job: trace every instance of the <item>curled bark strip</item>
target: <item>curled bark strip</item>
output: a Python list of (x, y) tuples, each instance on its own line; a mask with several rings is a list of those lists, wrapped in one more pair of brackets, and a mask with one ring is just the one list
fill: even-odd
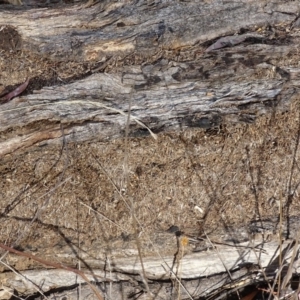
[(249, 35), (244, 34), (246, 35), (233, 36), (229, 36), (223, 37), (219, 39), (213, 44), (205, 50), (205, 52), (209, 52), (213, 50), (215, 50), (228, 46), (233, 46), (238, 44), (244, 42), (247, 37), (249, 37)]
[(5, 103), (9, 101), (13, 98), (17, 96), (23, 92), (26, 88), (27, 87), (29, 82), (29, 78), (27, 78), (25, 82), (19, 86), (14, 90), (11, 92), (7, 94), (3, 97), (0, 100), (3, 103)]

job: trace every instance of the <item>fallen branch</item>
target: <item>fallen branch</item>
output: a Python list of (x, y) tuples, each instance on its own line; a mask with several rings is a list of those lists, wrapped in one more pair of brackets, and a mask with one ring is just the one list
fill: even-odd
[(61, 269), (69, 271), (74, 273), (82, 277), (85, 282), (87, 283), (94, 293), (99, 300), (103, 300), (103, 298), (95, 286), (91, 284), (87, 277), (86, 276), (82, 271), (75, 269), (71, 267), (65, 266), (61, 264), (56, 263), (47, 261), (41, 258), (39, 258), (29, 253), (22, 252), (0, 243), (0, 248), (1, 248), (12, 253), (14, 253), (20, 256), (26, 257), (38, 262), (44, 265), (52, 267), (57, 269)]

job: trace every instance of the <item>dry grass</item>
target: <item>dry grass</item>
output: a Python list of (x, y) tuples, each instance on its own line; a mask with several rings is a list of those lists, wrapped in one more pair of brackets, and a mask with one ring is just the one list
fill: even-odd
[[(99, 257), (104, 253), (113, 253), (117, 255), (136, 248), (136, 234), (138, 237), (142, 256), (174, 253), (174, 243), (161, 239), (159, 232), (165, 232), (171, 225), (175, 225), (185, 232), (197, 236), (206, 232), (209, 236), (229, 225), (244, 224), (253, 219), (278, 216), (280, 199), (283, 207), (283, 217), (300, 214), (300, 203), (298, 199), (300, 177), (298, 163), (299, 154), (296, 147), (299, 137), (299, 107), (296, 99), (289, 112), (261, 118), (253, 125), (227, 125), (215, 131), (191, 130), (180, 133), (168, 133), (159, 135), (157, 141), (150, 138), (136, 139), (128, 139), (127, 151), (123, 140), (112, 141), (108, 143), (89, 143), (78, 145), (65, 145), (58, 148), (46, 146), (23, 154), (5, 157), (0, 167), (1, 219), (0, 231), (2, 243), (13, 244), (39, 211), (38, 218), (32, 223), (29, 233), (18, 244), (19, 248), (38, 252), (51, 257), (61, 248), (70, 253), (70, 257), (65, 259), (64, 263), (74, 263), (70, 246), (80, 241), (79, 247), (94, 257)], [(35, 261), (23, 259), (12, 265), (20, 270), (36, 266)], [(136, 231), (132, 225), (134, 217), (137, 221)], [(192, 246), (187, 244), (184, 251), (190, 251)], [(124, 165), (124, 158), (127, 154), (127, 160)]]

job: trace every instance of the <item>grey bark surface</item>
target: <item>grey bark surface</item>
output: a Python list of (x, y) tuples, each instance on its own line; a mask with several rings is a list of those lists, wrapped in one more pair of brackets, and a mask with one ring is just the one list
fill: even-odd
[[(97, 70), (91, 70), (92, 75), (70, 84), (45, 88), (1, 106), (2, 117), (0, 123), (1, 137), (0, 154), (6, 154), (20, 148), (43, 142), (57, 142), (62, 136), (59, 124), (64, 124), (66, 138), (73, 141), (104, 140), (124, 136), (127, 112), (131, 106), (132, 119), (136, 118), (155, 132), (183, 129), (189, 127), (212, 128), (224, 122), (253, 122), (258, 115), (266, 113), (276, 107), (285, 110), (299, 85), (299, 67), (288, 66), (284, 68), (275, 65), (269, 61), (293, 55), (299, 42), (295, 25), (299, 8), (297, 2), (274, 2), (270, 4), (254, 1), (221, 3), (217, 1), (207, 2), (157, 2), (127, 2), (103, 3), (81, 10), (80, 18), (76, 18), (78, 7), (51, 10), (31, 9), (16, 12), (0, 11), (0, 26), (14, 26), (21, 37), (18, 47), (26, 51), (35, 51), (43, 55), (73, 58), (87, 61), (93, 58), (103, 62), (98, 68), (109, 62), (108, 73), (96, 73)], [(252, 30), (260, 25), (285, 23), (286, 28), (295, 28), (286, 45), (285, 40), (263, 36), (254, 43), (245, 42), (235, 46), (204, 53), (210, 42), (218, 37), (238, 33), (243, 27)], [(147, 129), (143, 128), (132, 120), (130, 131), (133, 136), (147, 133)], [(255, 74), (269, 72), (269, 78), (255, 79)], [(136, 59), (136, 64), (126, 65), (126, 60), (130, 57)], [(162, 56), (162, 51), (169, 52), (171, 59)], [(23, 137), (15, 138), (21, 130)]]
[[(151, 287), (151, 291), (156, 295), (156, 299), (170, 299), (174, 294), (172, 281), (179, 279), (183, 286), (181, 293), (183, 299), (203, 297), (207, 295), (220, 296), (225, 290), (229, 291), (235, 287), (245, 286), (262, 282), (268, 278), (273, 279), (279, 266), (279, 254), (278, 239), (268, 241), (262, 238), (251, 241), (231, 244), (214, 244), (217, 248), (184, 255), (179, 262), (174, 263), (175, 256), (156, 256), (144, 258), (143, 262), (147, 278)], [(146, 292), (140, 287), (142, 270), (139, 260), (135, 257), (119, 258), (110, 257), (106, 259), (105, 265), (101, 256), (101, 251), (95, 251), (93, 260), (83, 254), (81, 258), (90, 269), (83, 269), (90, 281), (98, 284), (103, 291), (105, 296), (120, 299), (125, 295), (129, 296), (135, 288), (137, 292)], [(50, 292), (63, 287), (73, 287), (83, 283), (83, 294), (89, 294), (90, 299), (97, 299), (85, 282), (78, 275), (68, 271), (56, 269), (34, 269), (21, 271), (17, 273), (12, 272), (0, 274), (0, 278), (6, 289), (14, 290), (23, 295), (29, 295), (38, 292), (37, 287), (41, 287), (44, 293)], [(299, 269), (299, 258), (292, 260), (293, 252), (299, 247), (290, 240), (282, 243), (282, 257), (285, 268), (281, 276), (286, 275), (289, 264), (293, 273), (297, 273)], [(62, 297), (68, 295), (69, 299), (76, 299), (78, 291), (76, 289), (72, 291), (56, 292), (49, 298)], [(53, 249), (56, 253), (57, 260), (67, 257), (76, 261), (76, 255), (64, 252), (60, 249)], [(13, 261), (13, 256), (9, 259)], [(108, 265), (106, 260), (110, 261)]]
[[(128, 112), (131, 116), (130, 131), (131, 136), (148, 135), (150, 129), (154, 134), (164, 131), (182, 130), (190, 127), (213, 128), (225, 123), (254, 122), (259, 115), (271, 113), (275, 110), (286, 111), (300, 84), (300, 69), (298, 65), (280, 62), (285, 58), (297, 54), (300, 38), (298, 30), (300, 4), (296, 1), (248, 1), (226, 2), (217, 0), (184, 2), (173, 1), (104, 1), (89, 7), (71, 6), (51, 9), (35, 8), (14, 9), (7, 7), (0, 12), (0, 26), (12, 26), (20, 37), (14, 47), (60, 60), (65, 57), (81, 61), (99, 60), (99, 67), (91, 71), (82, 79), (60, 86), (45, 87), (30, 94), (18, 97), (0, 106), (0, 157), (9, 154), (47, 144), (60, 144), (64, 138), (67, 142), (104, 141), (124, 137)], [(221, 254), (222, 260), (216, 251), (199, 251), (210, 247), (201, 248), (200, 241), (196, 239), (195, 251), (180, 260), (180, 278), (194, 299), (204, 295), (212, 285), (212, 279), (207, 277), (214, 275), (215, 291), (228, 283), (228, 270), (233, 273), (231, 282), (248, 274), (249, 270), (244, 271), (243, 263), (258, 264), (255, 246), (261, 254), (260, 267), (268, 267), (278, 246), (277, 240), (267, 241), (266, 236), (256, 241), (249, 240), (249, 235), (259, 232), (258, 225), (253, 230), (253, 224), (241, 229), (239, 237), (230, 240), (224, 232), (210, 238)], [(43, 291), (78, 284), (79, 280), (74, 274), (61, 270), (24, 270), (22, 274), (30, 280), (21, 281), (19, 276), (13, 273), (0, 275), (7, 288), (26, 295), (37, 292), (36, 288), (43, 280)], [(111, 258), (112, 268), (98, 264), (100, 260), (86, 261), (99, 277), (99, 282), (106, 282), (105, 293), (109, 295), (108, 285), (122, 282), (124, 286), (123, 293), (131, 293), (137, 282), (142, 281), (140, 263), (128, 254), (128, 258)], [(170, 282), (162, 288), (161, 280), (176, 280), (170, 269), (174, 261), (174, 256), (145, 258), (145, 272), (159, 298), (165, 299), (169, 297)], [(240, 34), (243, 29), (251, 34), (240, 43), (206, 52), (205, 50), (220, 38)], [(292, 226), (288, 238), (296, 238), (298, 219), (291, 219)], [(282, 38), (277, 37), (275, 24), (282, 24), (287, 30)], [(271, 220), (270, 224), (272, 235), (278, 232), (276, 220)], [(95, 297), (83, 288), (84, 299)], [(273, 27), (263, 33), (255, 32), (258, 28)], [(259, 268), (251, 273), (253, 283), (259, 272)], [(176, 245), (176, 239), (172, 234), (165, 235)], [(57, 256), (67, 254), (61, 249), (56, 249)], [(77, 294), (70, 292), (67, 299), (75, 299)], [(120, 299), (121, 294), (114, 294), (111, 299)], [(95, 257), (103, 255), (100, 250)], [(114, 288), (112, 294), (119, 290)], [(72, 263), (72, 252), (69, 256)]]

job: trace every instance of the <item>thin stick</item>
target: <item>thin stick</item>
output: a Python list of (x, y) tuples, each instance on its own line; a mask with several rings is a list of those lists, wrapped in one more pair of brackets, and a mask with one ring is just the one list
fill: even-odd
[[(174, 277), (179, 284), (182, 288), (187, 294), (190, 299), (191, 300), (193, 300), (193, 297), (191, 295), (181, 282), (181, 281), (178, 277), (174, 272), (175, 271), (172, 271), (170, 267), (166, 264), (169, 270), (168, 271), (173, 274)], [(166, 270), (164, 265), (160, 265), (165, 269)]]
[[(144, 265), (143, 261), (141, 245), (139, 237), (138, 229), (137, 224), (137, 219), (135, 213), (135, 204), (132, 198), (130, 200), (131, 205), (130, 210), (130, 211), (132, 218), (132, 223), (134, 230), (134, 232), (138, 254), (142, 270), (142, 272), (141, 276), (146, 287), (146, 288), (148, 295), (151, 295), (150, 289), (148, 284)], [(125, 138), (125, 148), (124, 163), (125, 183), (126, 189), (128, 186), (128, 166), (129, 146), (128, 139), (129, 133), (129, 129), (131, 114), (131, 96), (129, 100), (129, 105), (126, 123)]]
[(95, 210), (90, 206), (80, 201), (79, 201), (81, 205), (82, 205), (86, 207), (90, 210), (91, 210), (95, 213), (99, 215), (110, 222), (116, 226), (120, 229), (124, 231), (125, 231), (124, 228), (123, 228), (115, 222), (112, 220), (108, 218), (101, 213)]
[[(282, 252), (282, 235), (283, 217), (283, 208), (282, 197), (280, 197), (279, 214), (279, 248), (280, 246), (279, 255), (279, 267), (281, 268), (283, 263)], [(281, 272), (278, 272), (278, 292), (280, 296), (281, 280)]]
[(215, 247), (211, 241), (205, 231), (204, 233), (208, 241), (213, 248), (216, 249), (217, 256), (218, 256), (225, 269), (229, 276), (231, 280), (233, 280), (230, 272), (224, 262), (220, 255), (219, 251), (218, 251), (217, 247)]

